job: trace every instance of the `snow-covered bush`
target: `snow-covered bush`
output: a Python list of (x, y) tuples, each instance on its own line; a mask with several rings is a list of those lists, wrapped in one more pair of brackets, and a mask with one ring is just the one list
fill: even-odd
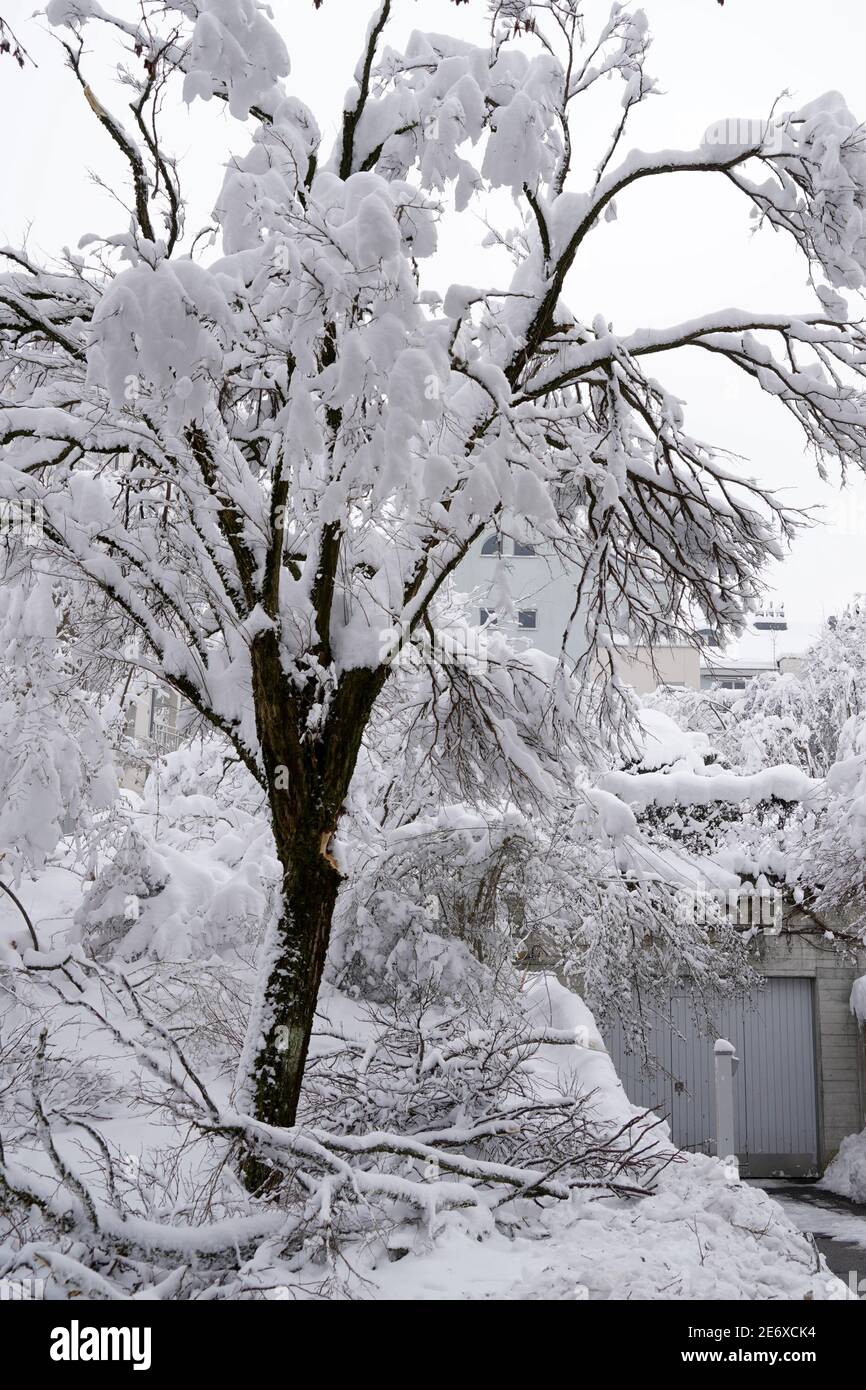
[(19, 575), (0, 584), (0, 837), (0, 872), (16, 882), (25, 869), (40, 869), (64, 837), (75, 836), (85, 843), (99, 814), (111, 807), (117, 788), (110, 746), (101, 720), (91, 698), (81, 685), (81, 673), (66, 655), (58, 638), (58, 618), (50, 581), (43, 575)]
[[(169, 875), (165, 863), (148, 843), (140, 832), (130, 827), (111, 859), (86, 892), (74, 922), (88, 952), (97, 957), (112, 953), (118, 942), (126, 938), (140, 918), (142, 905), (165, 890)], [(142, 944), (134, 954), (141, 954), (144, 948)]]
[(139, 809), (127, 818), (127, 828), (86, 892), (74, 919), (78, 937), (88, 952), (100, 959), (131, 960), (141, 957), (176, 962), (205, 959), (214, 954), (230, 957), (256, 948), (273, 908), (279, 877), (269, 825), (263, 811), (260, 789), (218, 736), (192, 742), (162, 759), (147, 781)]
[[(678, 912), (683, 886), (699, 876), (685, 846), (667, 855), (658, 852), (658, 842), (671, 849), (671, 839), (644, 833), (628, 804), (594, 784), (602, 767), (617, 755), (615, 743), (586, 739), (552, 667), (539, 653), (514, 654), (500, 638), (487, 655), (512, 679), (544, 673), (552, 694), (548, 716), (556, 737), (547, 736), (524, 715), (523, 746), (540, 750), (534, 763), (525, 757), (520, 778), (508, 765), (480, 712), (497, 710), (495, 682), (463, 659), (430, 653), (406, 670), (382, 700), (362, 749), (336, 851), (346, 876), (337, 906), (327, 977), (359, 998), (383, 998), (407, 968), (416, 972), (422, 955), (439, 980), (442, 993), (456, 1003), (485, 976), (490, 989), (517, 980), (525, 969), (555, 970), (585, 997), (600, 1018), (618, 1017), (634, 1037), (643, 1030), (648, 1009), (665, 1006), (674, 974), (688, 990), (733, 992), (749, 977), (741, 941), (714, 916)], [(703, 765), (702, 742), (656, 712), (639, 712), (643, 763), (656, 767), (669, 756), (688, 769)]]

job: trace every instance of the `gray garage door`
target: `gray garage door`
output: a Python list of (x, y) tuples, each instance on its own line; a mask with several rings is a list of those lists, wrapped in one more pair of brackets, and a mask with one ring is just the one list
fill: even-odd
[(768, 978), (764, 989), (744, 1001), (721, 1003), (714, 1012), (714, 1036), (702, 1033), (687, 996), (676, 994), (671, 1001), (671, 1023), (659, 1021), (653, 1030), (650, 1048), (659, 1063), (646, 1070), (639, 1057), (626, 1052), (621, 1029), (615, 1025), (606, 1030), (609, 1050), (627, 1093), (635, 1105), (658, 1110), (670, 1119), (673, 1141), (681, 1148), (715, 1154), (713, 1039), (720, 1036), (732, 1041), (741, 1060), (735, 1079), (737, 1149), (743, 1174), (750, 1177), (817, 1175), (818, 1161), (813, 991), (811, 978)]

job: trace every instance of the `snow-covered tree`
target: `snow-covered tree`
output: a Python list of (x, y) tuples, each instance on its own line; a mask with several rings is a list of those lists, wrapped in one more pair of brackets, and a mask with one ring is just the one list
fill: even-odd
[(650, 706), (670, 713), (683, 728), (705, 732), (715, 754), (725, 766), (747, 773), (780, 763), (796, 764), (813, 776), (824, 776), (837, 759), (847, 721), (866, 712), (866, 603), (856, 598), (837, 616), (830, 617), (814, 641), (803, 652), (798, 672), (764, 674), (749, 682), (744, 691), (659, 691), (647, 701)]
[[(866, 841), (863, 800), (866, 789), (866, 607), (861, 597), (853, 600), (838, 617), (832, 617), (804, 655), (802, 671), (795, 681), (801, 712), (800, 738), (806, 753), (801, 762), (814, 764), (824, 778), (821, 795), (802, 808), (787, 831), (788, 878), (802, 904), (813, 913), (817, 927), (832, 927), (840, 940), (863, 939), (866, 928)], [(760, 725), (765, 725), (774, 690), (770, 686), (760, 705)]]
[[(660, 691), (646, 700), (655, 717), (664, 713), (705, 740), (706, 777), (691, 789), (700, 794), (694, 806), (673, 794), (643, 798), (651, 809), (641, 818), (642, 828), (679, 840), (694, 852), (705, 852), (754, 881), (763, 877), (789, 892), (800, 910), (800, 931), (832, 935), (841, 946), (862, 940), (866, 922), (866, 844), (862, 800), (866, 784), (866, 606), (857, 597), (837, 616), (831, 617), (803, 653), (798, 673), (770, 674), (752, 680), (744, 691)], [(716, 789), (733, 791), (732, 802), (713, 794)], [(752, 787), (769, 798), (748, 797)]]
[[(434, 636), (441, 593), (470, 546), (508, 510), (573, 568), (577, 689), (597, 690), (615, 631), (643, 638), (694, 620), (729, 633), (753, 595), (756, 571), (794, 524), (777, 500), (687, 431), (681, 404), (648, 370), (658, 354), (694, 351), (737, 367), (799, 422), (814, 453), (860, 467), (866, 462), (866, 410), (861, 391), (866, 335), (839, 294), (866, 281), (866, 160), (859, 126), (838, 93), (772, 118), (747, 136), (722, 124), (689, 149), (644, 153), (624, 146), (631, 114), (656, 88), (645, 67), (649, 38), (644, 12), (616, 3), (601, 32), (585, 44), (578, 0), (513, 0), (492, 5), (489, 43), (415, 31), (402, 51), (387, 43), (397, 0), (376, 3), (333, 143), (288, 86), (289, 56), (279, 31), (254, 0), (145, 0), (135, 19), (92, 0), (51, 0), (47, 13), (104, 140), (128, 166), (130, 226), (83, 239), (81, 252), (49, 266), (12, 247), (0, 287), (0, 494), (11, 503), (41, 505), (45, 544), (31, 551), (62, 581), (90, 584), (108, 603), (93, 649), (162, 679), (227, 738), (265, 793), (282, 873), (282, 907), (262, 950), (260, 995), (251, 1026), (249, 1100), (258, 1119), (285, 1126), (294, 1120), (340, 876), (334, 845), (365, 731), (405, 649)], [(637, 184), (689, 174), (724, 180), (760, 219), (794, 241), (817, 295), (791, 315), (736, 308), (618, 335), (603, 313), (569, 307), (568, 274)], [(547, 793), (557, 752), (549, 715), (573, 704), (564, 664), (545, 681), (503, 660), (477, 706), (472, 683), (451, 684), (448, 729), (494, 748), (524, 806)], [(166, 116), (178, 101), (208, 100), (238, 120), (239, 151), (215, 195), (216, 251), (191, 236)], [(493, 240), (485, 284), (434, 286), (425, 268), (442, 216), (462, 216), (497, 189), (511, 194), (519, 231)], [(123, 49), (128, 112), (122, 119), (90, 81), (84, 37), (89, 24), (109, 30)], [(587, 181), (582, 101), (602, 78), (619, 76), (621, 103)]]

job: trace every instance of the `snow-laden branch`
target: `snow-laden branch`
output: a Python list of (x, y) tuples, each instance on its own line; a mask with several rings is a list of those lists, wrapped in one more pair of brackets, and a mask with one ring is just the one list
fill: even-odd
[(807, 801), (822, 790), (824, 781), (810, 777), (792, 764), (770, 768), (748, 775), (722, 772), (702, 774), (680, 771), (634, 774), (616, 771), (605, 774), (601, 784), (603, 788), (635, 808), (643, 810), (652, 805), (667, 807), (729, 802), (734, 804), (775, 799), (784, 802)]

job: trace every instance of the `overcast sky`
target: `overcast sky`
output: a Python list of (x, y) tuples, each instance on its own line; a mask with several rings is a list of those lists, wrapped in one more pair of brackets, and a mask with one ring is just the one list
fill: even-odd
[[(646, 0), (655, 42), (646, 67), (665, 93), (640, 107), (624, 148), (694, 147), (712, 122), (724, 116), (763, 117), (784, 90), (783, 108), (797, 106), (830, 89), (841, 90), (855, 114), (866, 120), (866, 4), (859, 0), (713, 0)], [(619, 330), (666, 324), (732, 306), (753, 310), (805, 312), (816, 305), (801, 262), (788, 241), (768, 230), (751, 234), (747, 203), (722, 179), (683, 175), (675, 179), (643, 181), (619, 201), (619, 221), (604, 225), (588, 240), (565, 292), (572, 309), (588, 323), (600, 312)], [(820, 621), (866, 585), (866, 482), (855, 479), (840, 493), (837, 477), (822, 485), (790, 416), (731, 369), (707, 367), (705, 354), (693, 352), (655, 360), (655, 374), (686, 401), (691, 431), (742, 456), (744, 470), (779, 490), (792, 505), (821, 507), (819, 524), (797, 541), (787, 561), (768, 572), (778, 600), (785, 601), (792, 627), (788, 646), (799, 646)], [(0, 0), (0, 10), (39, 65), (21, 72), (7, 56), (0, 64), (0, 239), (17, 243), (28, 226), (30, 250), (47, 254), (93, 230), (123, 230), (127, 220), (121, 206), (87, 176), (96, 169), (124, 195), (122, 165), (83, 100), (43, 19), (33, 18), (33, 0)], [(310, 0), (273, 0), (273, 9), (293, 59), (290, 87), (312, 106), (324, 131), (333, 132), (372, 6), (367, 0), (326, 0), (318, 13)], [(218, 104), (197, 102), (187, 115), (182, 109), (171, 130), (191, 208), (188, 230), (205, 225), (221, 182), (221, 166), (230, 152), (244, 153), (249, 138)], [(450, 280), (482, 283), (494, 280), (480, 244), (486, 229), (472, 212), (443, 226), (442, 249), (432, 273), (442, 290)], [(415, 27), (451, 31), (477, 40), (485, 33), (486, 0), (455, 7), (446, 0), (396, 0), (395, 40)], [(101, 100), (123, 112), (124, 93), (112, 83), (111, 45), (88, 29), (90, 81)], [(587, 107), (577, 143), (591, 161), (604, 146), (618, 91)], [(609, 11), (609, 3), (587, 2), (587, 31)], [(513, 224), (506, 202), (495, 202), (498, 225)], [(119, 0), (117, 12), (131, 12), (128, 0)]]

